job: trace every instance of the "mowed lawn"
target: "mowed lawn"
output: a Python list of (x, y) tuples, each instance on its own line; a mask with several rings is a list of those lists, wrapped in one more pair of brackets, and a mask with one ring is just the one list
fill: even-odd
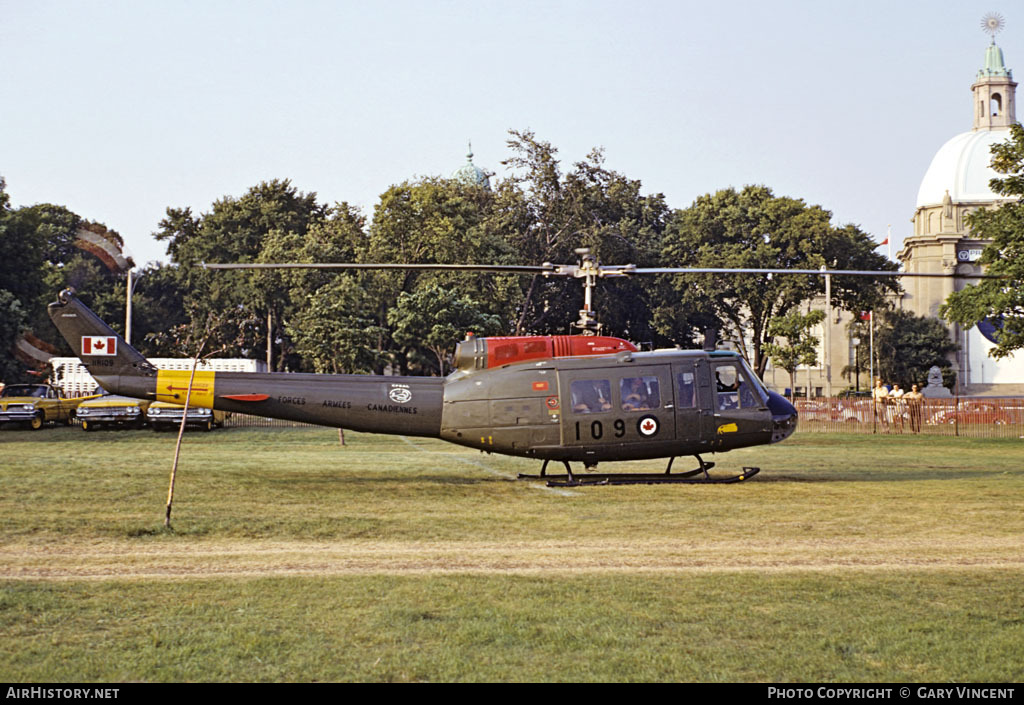
[[(480, 453), (435, 441), (349, 433), (342, 448), (335, 430), (311, 428), (232, 429), (187, 435), (178, 472), (172, 532), (162, 528), (175, 436), (144, 431), (85, 433), (72, 427), (33, 432), (4, 429), (0, 436), (0, 671), (11, 681), (336, 680), (981, 681), (1020, 681), (1024, 676), (1024, 441), (801, 433), (780, 445), (706, 456), (723, 475), (753, 464), (763, 473), (741, 485), (554, 488), (515, 479), (517, 472), (537, 472), (540, 463)], [(601, 470), (659, 471), (663, 462), (601, 466)]]

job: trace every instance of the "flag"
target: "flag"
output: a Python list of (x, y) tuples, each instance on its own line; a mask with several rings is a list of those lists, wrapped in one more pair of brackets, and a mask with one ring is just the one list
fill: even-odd
[(82, 336), (81, 341), (81, 354), (95, 356), (99, 355), (108, 356), (116, 356), (116, 337), (100, 336)]
[(861, 321), (867, 321), (871, 320), (871, 312), (869, 311), (861, 311), (859, 317)]

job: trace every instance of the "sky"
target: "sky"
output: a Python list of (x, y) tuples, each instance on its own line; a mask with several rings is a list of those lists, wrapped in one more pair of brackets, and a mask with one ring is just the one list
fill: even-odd
[(389, 186), (422, 176), (448, 176), (465, 162), (470, 139), (476, 165), (503, 177), (509, 129), (530, 130), (557, 148), (566, 168), (601, 146), (609, 168), (642, 182), (644, 194), (662, 193), (671, 208), (686, 208), (700, 194), (758, 183), (832, 211), (835, 224), (856, 223), (881, 242), (891, 224), (895, 252), (910, 229), (918, 188), (935, 152), (950, 138), (972, 128), (971, 86), (990, 40), (979, 25), (988, 12), (1002, 13), (1007, 27), (997, 38), (1010, 69), (1024, 65), (1024, 12), (1015, 4), (954, 0), (849, 2), (522, 0), (280, 0), (0, 0), (0, 101), (0, 170), (14, 207), (53, 202), (120, 232), (137, 264), (167, 260), (164, 245), (152, 237), (169, 206), (205, 214), (217, 199), (240, 196), (262, 180), (285, 179), (327, 204), (347, 200), (370, 218), (378, 198)]

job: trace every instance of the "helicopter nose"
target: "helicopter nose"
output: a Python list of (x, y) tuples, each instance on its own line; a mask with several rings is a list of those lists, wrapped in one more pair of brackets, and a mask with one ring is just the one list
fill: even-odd
[(775, 443), (785, 440), (796, 430), (798, 418), (797, 410), (791, 403), (778, 393), (769, 391), (769, 399), (768, 406), (772, 416), (773, 425), (771, 442)]

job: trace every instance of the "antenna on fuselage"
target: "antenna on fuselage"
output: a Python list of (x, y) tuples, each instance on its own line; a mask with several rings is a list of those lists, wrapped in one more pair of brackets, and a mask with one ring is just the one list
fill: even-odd
[(705, 329), (703, 348), (704, 352), (714, 352), (717, 348), (717, 331), (713, 326)]

